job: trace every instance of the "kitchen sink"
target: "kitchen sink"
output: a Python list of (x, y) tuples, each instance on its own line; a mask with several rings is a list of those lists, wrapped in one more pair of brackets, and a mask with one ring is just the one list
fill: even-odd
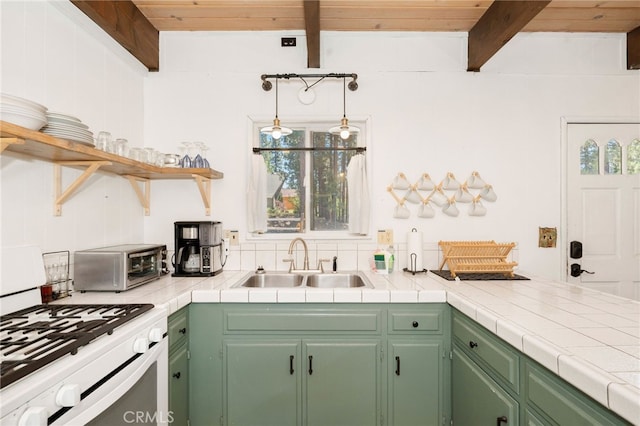
[(234, 287), (274, 288), (281, 287), (297, 287), (301, 286), (305, 278), (305, 275), (284, 273), (270, 273), (267, 272), (263, 273), (255, 273), (250, 275)]
[(345, 288), (372, 287), (362, 276), (356, 273), (328, 273), (324, 274), (316, 274), (307, 276), (306, 286), (318, 288)]
[(290, 288), (299, 287), (322, 288), (373, 288), (373, 286), (366, 278), (357, 272), (349, 273), (306, 273), (302, 274), (292, 273), (267, 272), (261, 273), (253, 273), (244, 278), (244, 279), (233, 287), (238, 288), (238, 287), (253, 288)]

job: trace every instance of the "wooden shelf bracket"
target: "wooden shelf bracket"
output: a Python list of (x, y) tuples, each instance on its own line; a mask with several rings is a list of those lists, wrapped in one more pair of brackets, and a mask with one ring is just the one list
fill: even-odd
[(2, 152), (8, 147), (14, 144), (25, 144), (25, 140), (23, 138), (13, 137), (4, 137), (0, 138), (0, 153)]
[[(62, 205), (85, 181), (103, 165), (111, 165), (111, 162), (107, 161), (62, 161), (54, 163), (54, 178), (55, 190), (54, 213), (55, 216), (60, 216)], [(62, 188), (62, 166), (88, 166), (81, 175), (63, 191)]]
[[(129, 175), (124, 176), (128, 179), (136, 194), (144, 210), (145, 217), (150, 215), (150, 180), (145, 178), (138, 177)], [(138, 184), (139, 182), (143, 183), (144, 192)]]
[(192, 175), (196, 182), (202, 198), (205, 208), (205, 215), (210, 217), (211, 211), (211, 180), (205, 177), (198, 175)]

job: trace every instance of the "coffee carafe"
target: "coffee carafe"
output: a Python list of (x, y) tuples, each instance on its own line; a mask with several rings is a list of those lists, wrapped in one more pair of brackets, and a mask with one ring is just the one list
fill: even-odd
[(222, 236), (222, 222), (175, 222), (174, 226), (175, 238), (175, 259), (173, 276), (213, 276), (220, 272), (226, 261), (227, 251)]
[(186, 273), (196, 273), (200, 272), (200, 254), (199, 249), (196, 244), (192, 243), (188, 243), (184, 246), (179, 248), (177, 258), (178, 263), (182, 271)]

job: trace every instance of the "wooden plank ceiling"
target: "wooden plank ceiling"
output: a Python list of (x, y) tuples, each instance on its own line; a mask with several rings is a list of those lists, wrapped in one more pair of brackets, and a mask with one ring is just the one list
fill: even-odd
[[(595, 1), (589, 0), (513, 0), (355, 0), (163, 0), (81, 1), (71, 0), (81, 9), (152, 70), (158, 70), (157, 52), (147, 46), (147, 40), (157, 39), (158, 31), (273, 31), (306, 30), (309, 68), (320, 68), (320, 31), (414, 31), (431, 32), (448, 31), (469, 33), (469, 71), (479, 71), (482, 65), (518, 32), (595, 32), (627, 34), (627, 69), (640, 69), (640, 0)], [(127, 24), (132, 24), (133, 28), (122, 28)], [(156, 55), (155, 61), (145, 58)], [(141, 17), (149, 22), (143, 24)]]

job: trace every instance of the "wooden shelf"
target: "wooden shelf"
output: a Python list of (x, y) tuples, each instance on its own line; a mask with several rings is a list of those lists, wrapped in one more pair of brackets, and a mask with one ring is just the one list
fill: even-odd
[[(207, 215), (210, 215), (210, 180), (223, 178), (223, 173), (212, 169), (204, 168), (177, 168), (159, 167), (109, 153), (97, 149), (90, 145), (58, 138), (36, 131), (25, 128), (8, 122), (0, 121), (0, 152), (10, 151), (56, 164), (54, 176), (59, 182), (61, 173), (60, 166), (85, 169), (85, 173), (63, 193), (58, 185), (54, 210), (56, 216), (60, 214), (61, 205), (89, 175), (99, 170), (122, 176), (128, 179), (132, 185), (136, 185), (136, 181), (167, 179), (187, 179), (195, 181), (201, 194)], [(137, 186), (133, 186), (145, 210), (145, 214), (149, 214), (149, 187), (147, 183), (144, 194)]]

